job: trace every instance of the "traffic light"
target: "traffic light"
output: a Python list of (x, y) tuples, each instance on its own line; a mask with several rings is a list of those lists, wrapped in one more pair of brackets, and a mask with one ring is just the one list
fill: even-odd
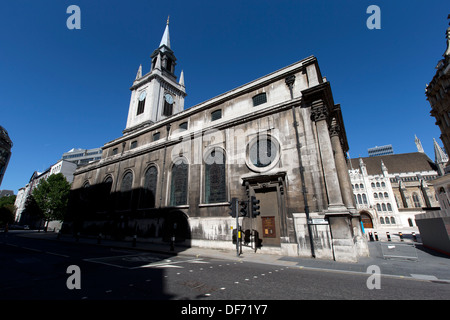
[(231, 217), (235, 218), (237, 214), (237, 207), (238, 199), (236, 198), (232, 198), (232, 199), (229, 206), (230, 210), (229, 215), (230, 213)]
[(251, 196), (251, 204), (250, 202), (251, 208), (251, 217), (253, 218), (259, 215), (260, 215), (260, 205), (259, 207), (260, 200), (256, 199), (256, 197), (255, 196)]
[(241, 216), (245, 217), (247, 214), (248, 213), (247, 208), (247, 201), (241, 201), (239, 202), (240, 210), (239, 212)]

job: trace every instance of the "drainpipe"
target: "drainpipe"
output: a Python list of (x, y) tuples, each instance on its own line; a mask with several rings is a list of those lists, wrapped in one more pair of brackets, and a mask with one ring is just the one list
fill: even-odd
[[(298, 127), (298, 123), (296, 119), (295, 107), (293, 104), (292, 109), (293, 121), (293, 125), (295, 130), (296, 138), (296, 147), (298, 155), (299, 163), (300, 174), (302, 183), (302, 193), (305, 207), (304, 208), (306, 216), (309, 236), (311, 249), (311, 254), (314, 259), (315, 257), (315, 251), (312, 233), (311, 226), (309, 222), (310, 221), (309, 208), (307, 197), (307, 193), (304, 176), (304, 168), (302, 163), (301, 150), (301, 146), (299, 138)], [(291, 99), (292, 101), (293, 97), (293, 86), (295, 79), (295, 75), (290, 75), (285, 80), (286, 85), (289, 87)]]

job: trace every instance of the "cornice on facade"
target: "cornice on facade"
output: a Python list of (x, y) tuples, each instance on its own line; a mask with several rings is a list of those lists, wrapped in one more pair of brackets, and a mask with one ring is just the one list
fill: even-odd
[[(240, 96), (257, 90), (274, 82), (285, 78), (290, 74), (294, 74), (306, 69), (306, 67), (312, 64), (316, 64), (316, 70), (319, 74), (320, 82), (322, 82), (320, 71), (317, 64), (317, 59), (313, 56), (311, 56), (269, 74), (217, 96), (157, 122), (148, 121), (132, 128), (126, 129), (124, 131), (124, 136), (111, 141), (105, 144), (104, 148), (106, 148), (140, 135), (166, 126), (168, 123), (172, 123), (182, 119), (186, 119), (193, 115), (203, 111), (212, 109)], [(148, 74), (149, 78), (145, 79), (146, 76), (143, 77), (144, 81), (150, 81), (150, 78), (156, 78), (164, 80), (161, 76)], [(329, 83), (327, 81), (325, 86), (329, 87)], [(255, 112), (252, 108), (249, 113)], [(139, 82), (139, 86), (141, 86), (143, 82)], [(303, 91), (299, 94), (303, 95)], [(319, 90), (323, 89), (321, 86)]]
[[(228, 128), (233, 127), (242, 123), (249, 122), (259, 118), (290, 109), (294, 106), (300, 106), (302, 98), (298, 98), (286, 103), (280, 103), (267, 108), (252, 112), (252, 113), (229, 119), (218, 124), (214, 123), (196, 130), (186, 130), (181, 134), (169, 136), (134, 149), (127, 150), (122, 153), (104, 158), (100, 160), (79, 168), (75, 174), (82, 174), (91, 170), (106, 166), (139, 156), (144, 154), (153, 152), (164, 148), (170, 146), (181, 143), (189, 139), (202, 136), (203, 134), (212, 130), (224, 130)], [(130, 141), (142, 135), (164, 127), (181, 119), (176, 119), (168, 118), (152, 126), (122, 137), (105, 144), (102, 149), (108, 149), (114, 146), (118, 146), (125, 142)], [(184, 119), (189, 116), (185, 115)]]

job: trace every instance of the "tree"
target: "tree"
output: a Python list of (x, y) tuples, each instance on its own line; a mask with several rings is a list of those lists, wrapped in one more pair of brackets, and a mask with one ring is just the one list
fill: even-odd
[(25, 222), (26, 220), (29, 225), (30, 223), (34, 225), (36, 221), (38, 221), (44, 218), (44, 215), (43, 215), (41, 210), (37, 204), (32, 194), (30, 194), (27, 198), (25, 203), (25, 207), (22, 213), (21, 221), (22, 223), (25, 216)]
[(11, 196), (0, 197), (0, 225), (4, 225), (9, 224), (14, 222), (15, 212), (15, 208), (14, 204), (15, 202), (16, 196), (13, 195)]
[(67, 211), (68, 199), (69, 199), (70, 185), (62, 173), (50, 175), (46, 180), (42, 178), (37, 187), (33, 190), (32, 195), (36, 203), (43, 215), (45, 220), (47, 223), (52, 220), (56, 220), (63, 221)]

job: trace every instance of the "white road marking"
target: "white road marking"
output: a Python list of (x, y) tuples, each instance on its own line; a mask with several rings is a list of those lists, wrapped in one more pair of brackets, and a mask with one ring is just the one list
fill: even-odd
[(71, 256), (55, 253), (46, 251), (45, 253), (57, 256), (66, 257), (64, 258), (68, 258)]
[[(157, 266), (149, 265), (138, 267), (139, 268), (150, 268), (154, 267), (157, 268), (184, 268), (183, 266), (179, 266), (168, 264), (164, 264), (166, 265), (161, 265)], [(133, 269), (135, 269), (134, 267)]]
[(412, 277), (417, 279), (424, 280), (438, 280), (438, 278), (434, 276), (430, 275), (415, 274), (411, 274)]

